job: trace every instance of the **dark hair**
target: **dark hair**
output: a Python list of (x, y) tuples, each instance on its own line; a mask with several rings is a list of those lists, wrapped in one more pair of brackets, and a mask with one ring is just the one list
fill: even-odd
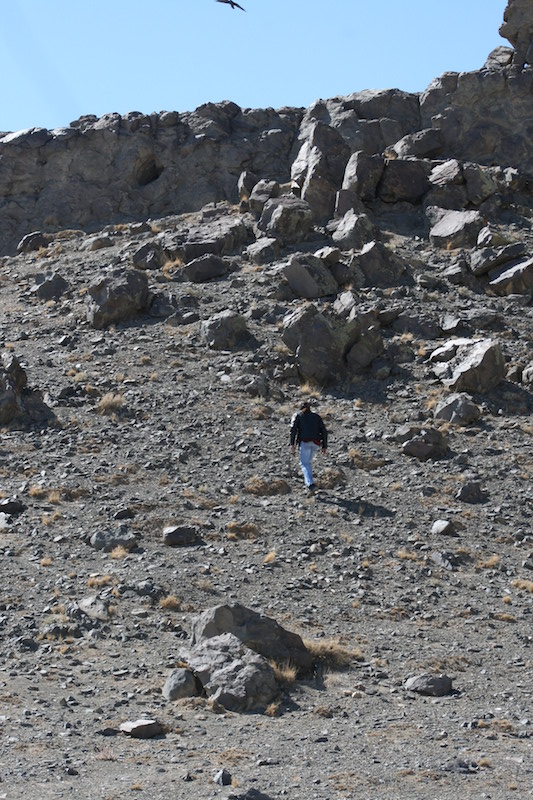
[(302, 411), (309, 410), (311, 409), (311, 405), (309, 401), (304, 401), (301, 405), (300, 410)]

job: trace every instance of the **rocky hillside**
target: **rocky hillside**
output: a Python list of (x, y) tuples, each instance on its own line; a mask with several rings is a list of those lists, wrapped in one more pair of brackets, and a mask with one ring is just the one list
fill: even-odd
[[(0, 798), (230, 798), (243, 800), (377, 798), (529, 797), (532, 783), (531, 744), (533, 550), (531, 468), (533, 242), (528, 133), (533, 69), (519, 69), (511, 48), (499, 48), (479, 73), (444, 75), (419, 97), (392, 90), (321, 101), (308, 110), (244, 111), (231, 104), (207, 106), (191, 114), (80, 120), (69, 129), (8, 134), (0, 140), (2, 365), (0, 371), (0, 548), (4, 590), (0, 602), (0, 731), (2, 736)], [(303, 399), (311, 399), (330, 430), (330, 447), (315, 463), (318, 493), (309, 497), (288, 444), (288, 422)]]

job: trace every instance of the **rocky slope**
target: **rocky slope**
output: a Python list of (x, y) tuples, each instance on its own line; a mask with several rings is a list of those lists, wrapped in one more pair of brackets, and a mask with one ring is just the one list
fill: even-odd
[[(460, 135), (453, 147), (445, 128), (420, 126), (419, 110), (446, 86), (497, 85), (503, 109), (532, 81), (530, 68), (511, 76), (507, 49), (474, 78), (444, 76), (423, 100), (390, 92), (327, 101), (306, 112), (251, 112), (258, 135), (245, 146), (226, 132), (213, 152), (212, 133), (229, 107), (209, 107), (186, 122), (206, 125), (193, 146), (210, 148), (211, 171), (200, 185), (181, 152), (183, 174), (171, 193), (119, 210), (114, 200), (129, 202), (124, 186), (94, 189), (102, 203), (75, 225), (75, 214), (46, 225), (35, 209), (54, 206), (59, 183), (42, 171), (51, 199), (23, 200), (15, 180), (3, 192), (4, 255), (0, 261), (1, 348), (0, 395), (0, 546), (4, 590), (1, 601), (0, 797), (182, 798), (377, 798), (528, 797), (531, 793), (531, 619), (533, 554), (531, 468), (533, 235), (523, 112), (501, 124), (515, 126), (516, 142)], [(247, 624), (258, 611), (302, 637), (306, 650), (298, 672), (290, 666), (280, 632), (273, 634), (274, 693), (268, 702), (257, 673), (242, 695), (250, 712), (233, 705), (249, 668), (272, 680), (270, 668), (241, 626), (223, 628), (246, 642), (220, 679), (221, 694), (205, 681), (186, 699), (168, 700), (168, 677), (192, 665), (198, 682), (223, 650), (198, 663), (199, 615), (214, 606), (242, 604)], [(288, 447), (288, 421), (303, 398), (314, 400), (330, 432), (330, 449), (315, 462), (319, 493), (309, 498)], [(81, 125), (64, 145), (54, 145), (57, 177), (64, 176), (65, 214), (76, 192), (94, 191), (83, 177), (77, 186), (64, 152), (85, 142)], [(41, 133), (0, 145), (29, 159), (25, 180), (33, 189)], [(158, 725), (131, 737), (120, 726), (143, 718)], [(375, 152), (360, 145), (369, 130), (384, 132)], [(138, 158), (125, 150), (120, 175), (135, 174)], [(88, 137), (123, 136), (92, 120)], [(247, 114), (232, 108), (234, 122)]]

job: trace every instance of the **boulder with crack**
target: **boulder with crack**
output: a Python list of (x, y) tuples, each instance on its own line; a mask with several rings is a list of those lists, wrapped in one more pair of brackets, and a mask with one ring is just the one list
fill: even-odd
[(265, 658), (247, 646), (234, 634), (227, 632), (194, 642), (190, 649), (185, 649), (180, 652), (180, 658), (187, 663), (189, 669), (200, 683), (206, 695), (230, 711), (239, 712), (254, 712), (264, 710), (275, 698), (279, 691), (273, 669)]
[(302, 672), (308, 672), (312, 667), (312, 658), (299, 635), (285, 629), (273, 619), (248, 608), (238, 603), (233, 604), (220, 605), (207, 610), (193, 620), (191, 632), (191, 645), (196, 645), (208, 639), (228, 633), (232, 634), (248, 647), (268, 659), (279, 661), (289, 661)]
[(94, 328), (101, 329), (110, 325), (135, 318), (140, 313), (146, 310), (149, 302), (149, 295), (148, 281), (145, 273), (135, 269), (116, 268), (110, 270), (88, 288), (89, 298), (87, 308), (87, 320)]
[(331, 318), (318, 310), (313, 304), (309, 304), (285, 316), (282, 338), (287, 347), (295, 354), (296, 364), (300, 378), (324, 385), (330, 385), (368, 367), (383, 351), (383, 342), (377, 326), (371, 322), (370, 317), (354, 313), (347, 321), (341, 318)]
[(216, 350), (229, 350), (242, 345), (251, 339), (244, 317), (229, 309), (227, 309), (214, 315), (201, 323), (201, 332), (209, 347)]
[(443, 383), (458, 392), (464, 392), (483, 393), (492, 390), (505, 376), (505, 360), (500, 344), (492, 339), (482, 339), (476, 340), (463, 338), (451, 340), (435, 350), (430, 356), (430, 360), (433, 364), (433, 370)]

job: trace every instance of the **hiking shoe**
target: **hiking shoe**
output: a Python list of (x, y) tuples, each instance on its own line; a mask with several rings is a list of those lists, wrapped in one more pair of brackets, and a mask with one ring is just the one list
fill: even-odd
[(311, 484), (308, 488), (308, 493), (310, 494), (314, 494), (316, 489), (316, 488), (315, 484)]

